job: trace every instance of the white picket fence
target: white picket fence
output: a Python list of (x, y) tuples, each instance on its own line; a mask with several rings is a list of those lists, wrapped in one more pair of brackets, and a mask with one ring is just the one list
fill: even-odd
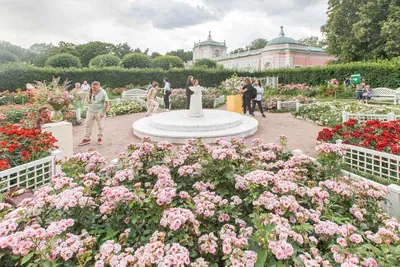
[(60, 171), (56, 164), (56, 160), (62, 152), (60, 150), (56, 150), (50, 156), (34, 161), (18, 166), (5, 170), (0, 172), (0, 193), (3, 193), (15, 187), (21, 187), (35, 189), (50, 182), (51, 177), (56, 174)]
[[(350, 145), (346, 144), (348, 151), (344, 158), (344, 163), (352, 169), (367, 173), (386, 180), (391, 183), (400, 183), (400, 156), (384, 152), (374, 150), (357, 146)], [(342, 143), (342, 140), (337, 140), (336, 143)]]
[[(382, 203), (385, 209), (389, 215), (396, 218), (400, 216), (400, 187), (398, 182), (391, 179), (389, 181), (394, 183), (387, 186), (389, 192), (386, 198), (389, 201), (386, 203)], [(364, 177), (355, 174), (345, 170), (342, 170), (342, 175), (348, 177), (351, 179), (361, 181), (368, 181), (374, 184), (384, 186)], [(294, 156), (305, 155), (303, 151), (299, 149), (296, 149), (292, 151)], [(361, 147), (356, 147), (347, 145), (351, 151), (352, 149), (356, 150)], [(385, 157), (389, 156), (390, 157), (395, 155), (386, 153), (382, 153)], [(397, 158), (397, 167), (398, 169), (400, 157), (396, 156)], [(313, 162), (316, 162), (316, 159), (308, 156)], [(350, 164), (346, 161), (346, 157), (349, 157), (349, 153), (344, 159), (346, 164)], [(366, 149), (360, 148), (362, 149), (358, 151), (368, 150), (370, 149)], [(356, 167), (355, 169), (362, 171), (365, 171)], [(368, 153), (373, 153), (378, 151), (374, 151), (370, 152), (369, 150)], [(341, 140), (338, 140), (337, 143), (341, 143)], [(353, 160), (352, 163), (357, 164)], [(382, 152), (377, 152), (380, 153)]]
[(400, 120), (400, 115), (396, 115), (396, 114), (392, 112), (387, 114), (354, 114), (343, 111), (342, 114), (342, 121), (345, 122), (349, 120), (350, 119), (355, 119), (359, 121), (377, 120), (382, 121), (387, 121)]

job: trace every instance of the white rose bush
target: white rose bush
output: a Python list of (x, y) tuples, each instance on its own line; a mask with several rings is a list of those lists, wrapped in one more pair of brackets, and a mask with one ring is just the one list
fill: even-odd
[(24, 200), (18, 208), (0, 203), (0, 266), (194, 266), (365, 266), (396, 266), (400, 259), (399, 222), (385, 213), (381, 207), (388, 189), (367, 182), (353, 181), (342, 177), (323, 164), (327, 157), (339, 158), (345, 148), (332, 144), (317, 148), (323, 160), (316, 162), (304, 155), (294, 156), (286, 151), (285, 145), (265, 143), (257, 138), (248, 148), (243, 140), (235, 138), (230, 140), (220, 139), (213, 145), (204, 144), (199, 140), (189, 140), (187, 144), (176, 148), (167, 142), (152, 143), (148, 140), (130, 145), (118, 156), (119, 164), (107, 166), (106, 159), (97, 152), (77, 154), (63, 164), (61, 173), (52, 178), (51, 183), (36, 190), (34, 198)]
[(318, 102), (304, 105), (300, 106), (299, 110), (292, 114), (297, 118), (302, 119), (314, 122), (319, 125), (325, 126), (329, 126), (333, 127), (338, 124), (342, 124), (342, 112), (344, 111), (351, 114), (387, 114), (393, 112), (398, 115), (400, 115), (400, 109), (394, 109), (389, 106), (381, 105), (368, 105), (362, 104), (355, 102), (343, 102), (336, 101), (332, 102)]

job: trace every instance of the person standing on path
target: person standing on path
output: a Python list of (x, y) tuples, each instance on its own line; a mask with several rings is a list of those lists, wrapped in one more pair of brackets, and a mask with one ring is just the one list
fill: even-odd
[(266, 117), (263, 110), (262, 103), (262, 95), (264, 92), (264, 88), (263, 88), (260, 80), (258, 79), (256, 80), (255, 81), (254, 87), (257, 91), (257, 94), (256, 98), (252, 100), (252, 105), (253, 111), (252, 109), (252, 113), (253, 115), (257, 104), (261, 113), (264, 118)]
[(159, 89), (159, 84), (156, 82), (154, 82), (152, 87), (149, 91), (147, 95), (147, 105), (148, 109), (146, 115), (146, 117), (150, 115), (150, 114), (153, 115), (156, 113), (159, 106), (158, 102), (156, 100), (157, 93)]
[(241, 93), (242, 93), (242, 100), (243, 114), (246, 115), (248, 109), (250, 115), (253, 116), (254, 116), (253, 111), (251, 106), (251, 102), (250, 91), (254, 89), (251, 83), (251, 82), (250, 78), (245, 78), (243, 88), (238, 91)]
[(91, 88), (91, 87), (88, 83), (87, 85), (87, 81), (83, 81), (85, 82), (81, 85), (81, 90), (84, 92), (89, 93), (89, 92)]
[(164, 102), (165, 110), (168, 111), (169, 111), (170, 107), (170, 101), (171, 89), (171, 85), (168, 79), (166, 77), (164, 80), (165, 85), (164, 86), (163, 92), (164, 98)]
[(193, 86), (193, 76), (188, 76), (186, 88), (186, 109), (189, 110), (190, 108), (190, 102), (191, 96), (194, 92), (189, 89), (189, 87)]
[(107, 94), (105, 90), (101, 88), (100, 82), (96, 81), (92, 83), (92, 85), (89, 102), (88, 110), (86, 115), (85, 130), (85, 137), (79, 145), (80, 146), (86, 145), (91, 143), (90, 139), (92, 134), (92, 129), (94, 121), (96, 121), (98, 128), (98, 142), (97, 140), (98, 145), (103, 145), (103, 140), (104, 120), (106, 112), (109, 106), (109, 99)]
[(356, 98), (359, 102), (363, 102), (363, 95), (364, 87), (366, 86), (365, 79), (366, 78), (362, 78), (361, 82), (360, 83), (356, 85)]

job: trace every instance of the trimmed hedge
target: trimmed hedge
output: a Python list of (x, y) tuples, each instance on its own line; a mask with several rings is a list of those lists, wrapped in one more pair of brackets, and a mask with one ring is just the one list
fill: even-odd
[(77, 57), (71, 54), (65, 53), (60, 53), (62, 54), (57, 54), (49, 57), (45, 62), (45, 66), (48, 66), (58, 68), (60, 68), (81, 67), (80, 59)]
[(150, 68), (152, 64), (152, 62), (150, 56), (147, 55), (142, 53), (129, 53), (124, 56), (121, 62), (121, 65), (125, 68)]
[(343, 64), (338, 64), (321, 67), (314, 67), (290, 69), (278, 69), (265, 71), (266, 76), (279, 76), (279, 83), (286, 84), (295, 83), (293, 84), (301, 83), (305, 83), (312, 86), (326, 84), (328, 80), (335, 78), (342, 82), (346, 76), (354, 74), (361, 74), (361, 76), (365, 77), (367, 84), (370, 84), (372, 88), (381, 87), (386, 87), (395, 89), (400, 87), (400, 59), (390, 61), (368, 62), (355, 62)]
[(176, 56), (164, 55), (166, 56), (159, 56), (155, 58), (152, 60), (153, 66), (153, 67), (157, 68), (161, 68), (165, 70), (168, 70), (172, 68), (184, 68), (184, 63), (182, 59)]
[[(12, 64), (0, 64), (0, 91), (8, 90), (13, 91), (17, 88), (25, 88), (26, 83), (31, 83), (35, 81), (51, 81), (53, 76), (59, 76), (63, 79), (67, 78), (73, 82), (77, 82), (86, 80), (91, 81), (98, 80), (104, 85), (111, 87), (121, 87), (128, 84), (143, 85), (148, 84), (154, 80), (162, 82), (163, 78), (169, 78), (174, 88), (185, 87), (187, 76), (192, 75), (197, 78), (202, 86), (209, 87), (218, 86), (223, 81), (231, 76), (236, 71), (227, 69), (202, 69), (198, 68), (188, 69), (173, 69), (169, 70), (155, 69), (125, 69), (121, 67), (110, 67), (97, 69), (91, 68), (82, 68), (60, 69), (47, 67), (43, 68), (17, 63)], [(325, 84), (330, 79), (335, 78), (341, 81), (348, 75), (361, 73), (372, 87), (388, 87), (394, 89), (400, 87), (400, 60), (391, 60), (393, 61), (369, 62), (359, 62), (344, 64), (331, 65), (324, 67), (317, 67), (294, 69), (278, 69), (255, 73), (243, 72), (236, 72), (238, 76), (264, 77), (271, 76), (279, 76), (279, 82), (284, 84), (297, 83), (305, 83), (314, 86)]]
[[(53, 76), (57, 77), (61, 76), (61, 80), (68, 78), (72, 83), (86, 81), (91, 82), (96, 80), (100, 81), (103, 87), (108, 86), (113, 88), (125, 86), (129, 84), (140, 85), (145, 85), (156, 79), (161, 84), (164, 78), (168, 78), (174, 88), (185, 87), (188, 75), (192, 75), (199, 80), (200, 84), (205, 87), (212, 87), (219, 86), (221, 82), (233, 75), (235, 71), (224, 69), (188, 69), (174, 68), (169, 70), (155, 69), (125, 69), (121, 67), (93, 68), (76, 68), (64, 69), (45, 67), (44, 68), (21, 64), (8, 64), (4, 65), (0, 65), (0, 91), (8, 90), (13, 91), (17, 88), (25, 88), (26, 83), (32, 83), (35, 81), (51, 81)], [(265, 76), (261, 73), (236, 72), (240, 76)]]
[(89, 63), (89, 67), (101, 68), (104, 67), (117, 66), (119, 65), (121, 60), (116, 56), (114, 55), (107, 54), (103, 55), (99, 55), (91, 59)]

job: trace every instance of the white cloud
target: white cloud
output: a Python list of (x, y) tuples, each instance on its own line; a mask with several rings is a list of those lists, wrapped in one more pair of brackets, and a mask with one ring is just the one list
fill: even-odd
[(0, 39), (27, 47), (35, 43), (51, 42), (55, 44), (61, 41), (65, 41), (79, 44), (97, 40), (114, 43), (122, 43), (126, 42), (132, 47), (148, 48), (152, 51), (164, 53), (171, 50), (182, 49), (188, 50), (192, 49), (194, 41), (207, 39), (208, 31), (212, 32), (213, 39), (220, 41), (226, 40), (229, 50), (247, 45), (254, 39), (259, 37), (271, 39), (278, 35), (280, 25), (284, 26), (286, 35), (297, 39), (312, 35), (319, 35), (319, 27), (326, 21), (327, 0), (284, 0), (280, 1), (260, 0), (176, 0), (172, 1), (158, 0), (122, 0), (113, 2), (108, 0), (68, 0), (0, 0)]

